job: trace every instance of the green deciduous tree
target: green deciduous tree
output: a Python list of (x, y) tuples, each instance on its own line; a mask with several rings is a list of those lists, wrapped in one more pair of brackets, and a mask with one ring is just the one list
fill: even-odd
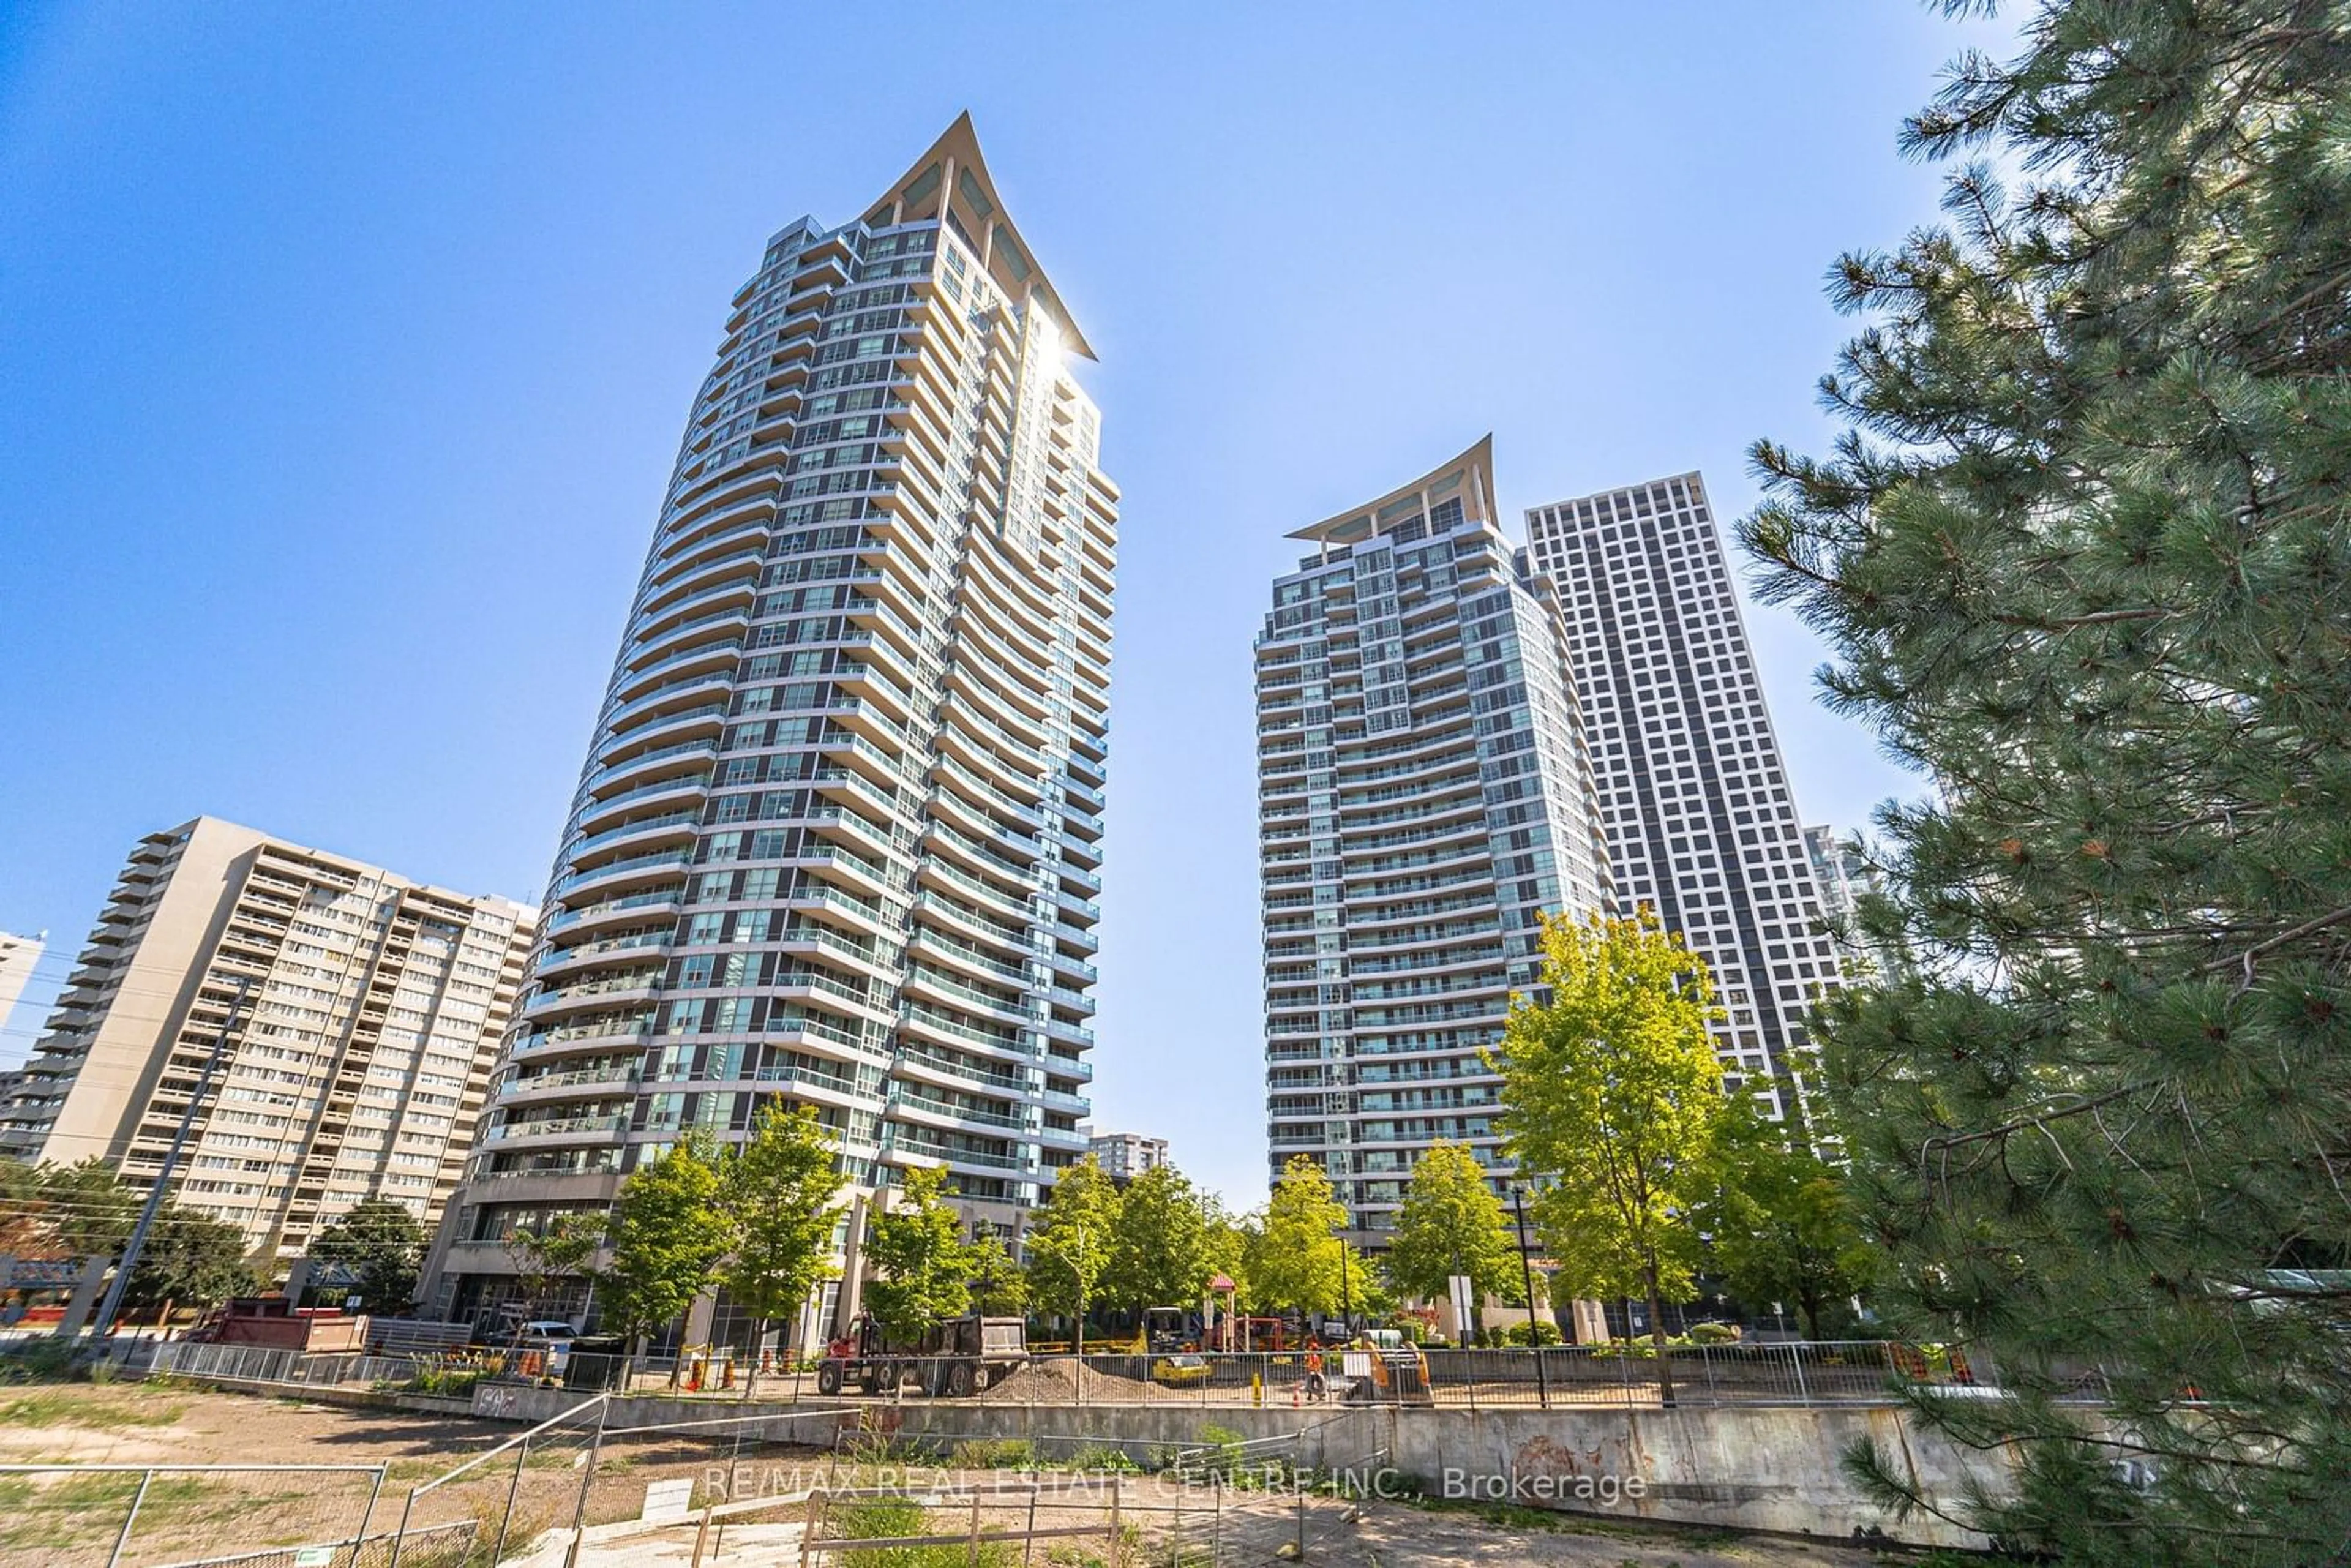
[(1112, 1263), (1121, 1194), (1092, 1155), (1061, 1171), (1048, 1200), (1033, 1221), (1028, 1239), (1031, 1283), (1040, 1304), (1069, 1312), (1076, 1322), (1076, 1346), (1082, 1354), (1085, 1316), (1095, 1302), (1101, 1284)]
[(261, 1283), (246, 1261), (247, 1245), (242, 1229), (168, 1200), (159, 1207), (122, 1297), (123, 1312), (153, 1312), (159, 1322), (174, 1305), (209, 1308), (235, 1296), (254, 1294)]
[(971, 1311), (992, 1316), (1014, 1316), (1025, 1314), (1030, 1295), (1027, 1277), (999, 1236), (991, 1231), (976, 1238), (969, 1249), (969, 1278)]
[(1664, 1396), (1673, 1398), (1662, 1307), (1694, 1296), (1698, 1236), (1691, 1214), (1709, 1195), (1716, 1135), (1726, 1113), (1719, 1061), (1708, 1028), (1716, 1012), (1705, 964), (1644, 906), (1635, 919), (1544, 920), (1546, 1003), (1521, 998), (1509, 1014), (1501, 1052), (1489, 1060), (1504, 1079), (1499, 1124), (1514, 1159), (1541, 1181), (1531, 1215), (1562, 1276), (1578, 1296), (1646, 1299)]
[[(17, 1255), (42, 1257), (117, 1257), (127, 1244), (143, 1201), (105, 1159), (95, 1156), (69, 1166), (0, 1161), (0, 1244)], [(254, 1293), (262, 1283), (246, 1264), (247, 1248), (241, 1229), (168, 1200), (160, 1207), (124, 1293), (121, 1310), (126, 1313), (153, 1311), (159, 1317), (173, 1304), (208, 1307), (235, 1295)]]
[(101, 1157), (93, 1156), (69, 1166), (45, 1164), (37, 1168), (37, 1189), (43, 1207), (43, 1222), (57, 1246), (70, 1255), (110, 1256), (120, 1254), (134, 1227), (143, 1198), (123, 1182), (111, 1165)]
[(391, 1199), (370, 1197), (355, 1205), (313, 1239), (306, 1252), (312, 1260), (350, 1266), (358, 1277), (354, 1289), (370, 1312), (396, 1314), (406, 1312), (413, 1304), (426, 1239), (418, 1218), (404, 1206)]
[(1235, 1282), (1237, 1301), (1247, 1305), (1256, 1301), (1248, 1281), (1249, 1235), (1252, 1223), (1248, 1217), (1231, 1214), (1217, 1197), (1211, 1194), (1207, 1200), (1205, 1249), (1212, 1278), (1219, 1273)]
[(1451, 1276), (1467, 1275), (1473, 1285), (1473, 1325), (1482, 1333), (1482, 1301), (1488, 1293), (1522, 1292), (1518, 1256), (1499, 1201), (1487, 1185), (1484, 1169), (1468, 1145), (1441, 1141), (1431, 1145), (1415, 1164), (1397, 1215), (1385, 1264), (1388, 1281), (1397, 1291), (1426, 1300), (1444, 1300)]
[(0, 1254), (15, 1257), (46, 1257), (57, 1245), (54, 1235), (47, 1221), (41, 1174), (32, 1164), (11, 1158), (0, 1158)]
[(696, 1297), (709, 1288), (718, 1265), (734, 1245), (734, 1226), (720, 1201), (722, 1179), (720, 1157), (705, 1139), (691, 1138), (632, 1171), (620, 1187), (607, 1227), (608, 1262), (599, 1275), (604, 1322), (615, 1332), (633, 1338), (657, 1333), (685, 1312)]
[[(1907, 940), (1918, 973), (1829, 1004), (1819, 1023), (1865, 1208), (1894, 1264), (1878, 1304), (1910, 1330), (1991, 1349), (2007, 1398), (1918, 1402), (1925, 1422), (2021, 1457), (2020, 1487), (1968, 1517), (2017, 1545), (2086, 1564), (2304, 1563), (2337, 1558), (2351, 1510), (2351, 1378), (2342, 1294), (2284, 1266), (2351, 1264), (2351, 26), (2321, 0), (2042, 1), (2008, 60), (1968, 57), (1907, 137), (1925, 155), (1989, 154), (2016, 183), (1970, 163), (1949, 180), (1947, 224), (1838, 266), (1836, 302), (1869, 319), (1823, 389), (1846, 432), (1824, 461), (1758, 446), (1770, 497), (1741, 531), (1771, 566), (1764, 591), (1802, 612), (1831, 643), (1830, 697), (1937, 782), (1933, 799), (1880, 811), (1894, 894), (1882, 924)], [(2074, 1368), (2100, 1366), (2112, 1405), (2095, 1415), (2059, 1401)]]
[(1113, 1237), (1112, 1261), (1102, 1282), (1102, 1298), (1113, 1305), (1138, 1311), (1154, 1306), (1192, 1307), (1199, 1301), (1214, 1270), (1209, 1230), (1210, 1207), (1201, 1192), (1175, 1167), (1162, 1164), (1134, 1176), (1122, 1195)]
[[(731, 1235), (732, 1251), (719, 1270), (721, 1282), (737, 1305), (756, 1319), (758, 1338), (764, 1340), (768, 1323), (780, 1320), (789, 1326), (820, 1283), (833, 1273), (831, 1240), (840, 1219), (833, 1205), (844, 1181), (837, 1166), (835, 1138), (809, 1106), (791, 1108), (775, 1100), (760, 1107), (750, 1135), (723, 1164), (718, 1198)], [(745, 1390), (748, 1398), (757, 1381), (757, 1357)]]
[(520, 1343), (524, 1322), (543, 1317), (549, 1303), (569, 1281), (584, 1276), (602, 1241), (606, 1218), (601, 1212), (583, 1211), (555, 1214), (537, 1225), (517, 1228), (507, 1238), (506, 1249), (514, 1265), (517, 1291), (522, 1301), (522, 1317), (516, 1322), (514, 1338)]
[(920, 1168), (904, 1171), (897, 1203), (870, 1222), (863, 1254), (877, 1273), (866, 1283), (863, 1300), (877, 1322), (895, 1339), (912, 1339), (940, 1320), (960, 1316), (970, 1311), (973, 1249), (961, 1239), (959, 1218), (946, 1198), (945, 1173)]
[(1699, 1214), (1699, 1228), (1708, 1236), (1711, 1262), (1732, 1293), (1750, 1307), (1771, 1301), (1792, 1305), (1801, 1316), (1807, 1339), (1823, 1338), (1823, 1316), (1870, 1287), (1881, 1259), (1866, 1238), (1846, 1170), (1818, 1154), (1811, 1142), (1758, 1114), (1750, 1102), (1733, 1099), (1719, 1135), (1716, 1188)]
[(1270, 1197), (1248, 1260), (1248, 1275), (1255, 1301), (1272, 1310), (1320, 1314), (1337, 1311), (1343, 1300), (1342, 1244), (1340, 1234), (1347, 1225), (1347, 1211), (1335, 1198), (1332, 1186), (1322, 1166), (1309, 1156), (1291, 1156)]

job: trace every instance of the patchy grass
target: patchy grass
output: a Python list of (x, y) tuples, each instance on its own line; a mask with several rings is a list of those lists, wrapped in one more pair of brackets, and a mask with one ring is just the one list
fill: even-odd
[[(849, 1504), (834, 1511), (827, 1523), (836, 1538), (851, 1540), (874, 1540), (960, 1533), (956, 1524), (909, 1500), (878, 1499)], [(1014, 1568), (1021, 1555), (1011, 1543), (982, 1539), (976, 1553), (968, 1544), (883, 1547), (844, 1550), (840, 1556), (844, 1568), (964, 1568), (976, 1563), (980, 1568)]]
[(37, 1388), (0, 1397), (0, 1427), (22, 1429), (70, 1426), (100, 1430), (175, 1425), (185, 1415), (186, 1405), (133, 1393), (84, 1394), (59, 1388)]
[[(60, 1547), (115, 1537), (141, 1481), (138, 1474), (111, 1473), (77, 1476), (49, 1482), (27, 1476), (0, 1477), (0, 1547)], [(140, 1505), (137, 1535), (223, 1525), (273, 1510), (303, 1495), (298, 1491), (256, 1492), (224, 1486), (201, 1478), (162, 1476), (154, 1478)]]
[(1008, 1438), (979, 1438), (956, 1441), (949, 1450), (947, 1463), (955, 1468), (969, 1469), (1026, 1469), (1038, 1462), (1033, 1444), (1026, 1440)]

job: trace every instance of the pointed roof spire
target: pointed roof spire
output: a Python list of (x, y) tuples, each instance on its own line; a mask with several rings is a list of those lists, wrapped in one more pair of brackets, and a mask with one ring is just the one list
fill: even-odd
[(1332, 545), (1355, 544), (1387, 530), (1387, 526), (1416, 508), (1396, 507), (1399, 502), (1414, 502), (1423, 510), (1439, 498), (1459, 496), (1466, 517), (1475, 522), (1493, 519), (1492, 437), (1489, 432), (1462, 453), (1423, 476), (1384, 495), (1286, 536)]
[(1011, 298), (1021, 299), (1032, 290), (1061, 330), (1064, 348), (1091, 361), (1095, 354), (1033, 257), (1004, 208), (978, 143), (969, 110), (966, 110), (868, 209), (867, 222), (910, 221), (939, 216), (981, 256), (993, 279)]

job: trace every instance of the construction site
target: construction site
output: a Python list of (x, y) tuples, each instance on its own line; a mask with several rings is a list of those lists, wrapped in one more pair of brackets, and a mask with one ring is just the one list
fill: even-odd
[(1929, 1521), (1888, 1519), (1838, 1477), (1837, 1454), (1861, 1437), (1903, 1451), (1928, 1489), (1950, 1493), (1983, 1473), (1922, 1439), (1890, 1397), (1885, 1347), (1809, 1347), (1772, 1371), (1689, 1356), (1668, 1404), (1654, 1367), (1570, 1350), (1476, 1353), (1478, 1365), (1424, 1352), (1375, 1373), (1363, 1351), (1333, 1354), (1310, 1397), (1305, 1354), (1185, 1357), (1185, 1379), (1155, 1377), (1151, 1356), (1029, 1356), (995, 1376), (954, 1355), (904, 1359), (867, 1393), (819, 1391), (821, 1364), (728, 1387), (689, 1388), (690, 1369), (564, 1369), (617, 1385), (590, 1390), (507, 1370), (468, 1376), (447, 1362), (243, 1345), (163, 1343), (135, 1351), (101, 1383), (29, 1384), (0, 1392), (0, 1568), (471, 1568), (641, 1564), (907, 1568), (1312, 1563), (1655, 1565), (1869, 1564), (1895, 1548), (1980, 1545)]

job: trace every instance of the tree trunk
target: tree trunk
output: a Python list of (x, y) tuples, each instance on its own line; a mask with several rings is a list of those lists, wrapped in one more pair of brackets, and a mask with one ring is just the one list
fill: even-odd
[(1662, 1406), (1671, 1408), (1677, 1404), (1670, 1366), (1670, 1353), (1662, 1316), (1662, 1305), (1657, 1269), (1654, 1258), (1645, 1265), (1644, 1272), (1651, 1325), (1651, 1334), (1656, 1358), (1657, 1373)]
[(1806, 1293), (1799, 1297), (1799, 1306), (1805, 1323), (1807, 1339), (1815, 1342), (1821, 1341), (1820, 1321), (1821, 1301), (1817, 1293)]
[(754, 1340), (747, 1360), (743, 1397), (747, 1402), (752, 1398), (758, 1381), (760, 1348), (764, 1343), (768, 1319), (762, 1316), (755, 1320)]

